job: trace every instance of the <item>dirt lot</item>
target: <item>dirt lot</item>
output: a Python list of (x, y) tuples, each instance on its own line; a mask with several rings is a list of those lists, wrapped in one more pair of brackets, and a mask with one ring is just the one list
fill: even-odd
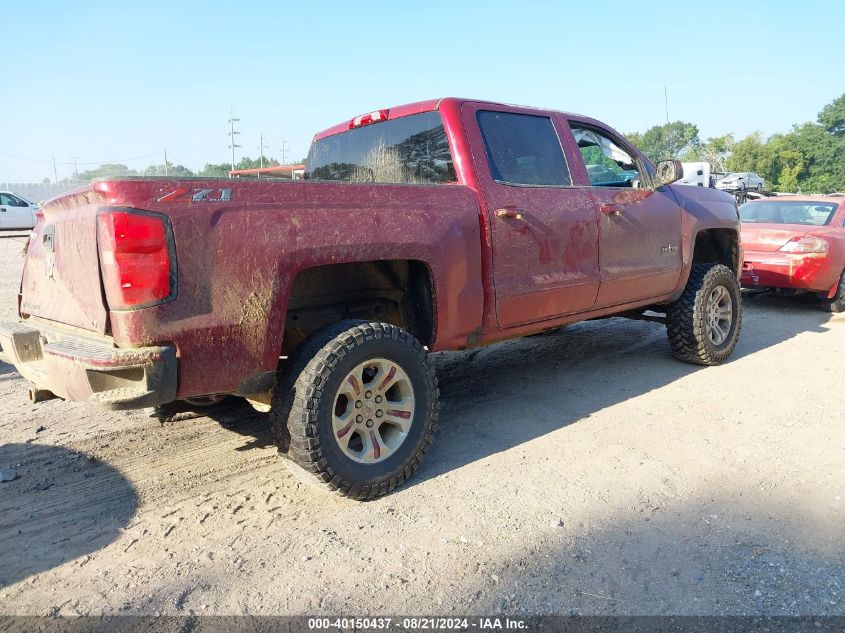
[[(661, 325), (616, 319), (580, 324), (557, 333), (501, 344), (475, 352), (437, 355), (443, 405), (437, 440), (413, 483), (382, 500), (361, 504), (316, 491), (292, 476), (270, 445), (263, 416), (241, 406), (162, 426), (146, 412), (114, 413), (53, 400), (33, 407), (27, 400), (26, 385), (12, 367), (0, 363), (0, 467), (16, 467), (19, 479), (0, 485), (0, 611), (7, 614), (194, 613), (256, 614), (375, 613), (788, 614), (845, 614), (845, 439), (841, 388), (845, 380), (845, 320), (797, 302), (762, 296), (746, 299), (744, 327), (734, 360), (721, 368), (696, 368), (673, 360)], [(0, 235), (0, 319), (14, 315), (23, 237)]]

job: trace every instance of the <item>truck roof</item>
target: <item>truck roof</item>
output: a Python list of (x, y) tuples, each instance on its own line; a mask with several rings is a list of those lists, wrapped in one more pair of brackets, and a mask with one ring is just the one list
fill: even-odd
[[(453, 97), (444, 97), (415, 102), (392, 107), (386, 109), (389, 113), (389, 119), (393, 119), (422, 113), (440, 109), (441, 105), (446, 102), (460, 103), (469, 102), (501, 106), (506, 106), (523, 109), (532, 109), (544, 112), (557, 112), (582, 119), (588, 119), (580, 115), (552, 109), (532, 107), (485, 100)], [(353, 120), (358, 117), (353, 117), (315, 134), (312, 142), (337, 134), (348, 131)]]

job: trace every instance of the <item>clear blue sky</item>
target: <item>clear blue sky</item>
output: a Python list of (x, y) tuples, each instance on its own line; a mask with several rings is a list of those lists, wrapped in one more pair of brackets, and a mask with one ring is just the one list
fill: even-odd
[[(758, 129), (767, 135), (788, 130), (793, 123), (812, 120), (824, 105), (845, 91), (845, 39), (840, 27), (845, 8), (840, 0), (714, 2), (680, 1), (529, 2), (440, 2), (286, 2), (257, 0), (241, 2), (32, 2), (9, 0), (3, 3), (4, 42), (0, 71), (5, 86), (0, 109), (0, 181), (38, 181), (52, 174), (52, 165), (11, 158), (2, 154), (65, 162), (76, 156), (81, 164), (130, 158), (168, 149), (169, 158), (197, 170), (206, 162), (227, 162), (227, 121), (230, 104), (240, 121), (239, 155), (257, 156), (260, 131), (270, 138), (268, 154), (279, 158), (280, 137), (290, 140), (290, 158), (302, 158), (315, 131), (363, 112), (429, 97), (462, 96), (557, 108), (592, 115), (624, 132), (641, 131), (664, 121), (664, 84), (668, 85), (670, 118), (698, 123), (703, 137), (731, 132), (741, 136)], [(161, 155), (127, 162), (132, 168), (162, 161)], [(72, 166), (59, 164), (59, 178), (71, 174)]]

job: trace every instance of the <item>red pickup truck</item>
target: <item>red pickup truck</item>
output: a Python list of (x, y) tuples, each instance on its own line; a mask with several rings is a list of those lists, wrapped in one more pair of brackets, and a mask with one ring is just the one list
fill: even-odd
[(438, 386), (427, 352), (468, 348), (598, 317), (617, 315), (664, 320), (675, 356), (707, 366), (725, 361), (736, 345), (742, 314), (737, 276), (742, 264), (738, 214), (732, 197), (716, 190), (670, 184), (682, 176), (679, 162), (652, 164), (621, 135), (595, 119), (555, 111), (446, 97), (382, 110), (353, 118), (314, 136), (303, 182), (186, 179), (105, 179), (58, 196), (43, 206), (28, 247), (19, 298), (19, 321), (0, 325), (2, 353), (34, 386), (29, 393), (34, 401), (57, 397), (117, 408), (153, 407), (178, 400), (199, 405), (233, 394), (268, 410), (273, 436), (290, 461), (343, 495), (361, 499), (385, 494), (412, 475), (430, 443), (438, 412)]

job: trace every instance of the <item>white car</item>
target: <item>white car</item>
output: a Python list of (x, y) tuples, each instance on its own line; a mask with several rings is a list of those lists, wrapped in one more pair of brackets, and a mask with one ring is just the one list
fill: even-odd
[(18, 195), (8, 191), (0, 191), (0, 230), (9, 229), (31, 229), (35, 226), (36, 220), (36, 213), (39, 209), (38, 205)]
[(716, 182), (716, 188), (722, 190), (753, 190), (762, 191), (765, 185), (765, 179), (752, 172), (738, 172), (729, 174), (720, 180)]

